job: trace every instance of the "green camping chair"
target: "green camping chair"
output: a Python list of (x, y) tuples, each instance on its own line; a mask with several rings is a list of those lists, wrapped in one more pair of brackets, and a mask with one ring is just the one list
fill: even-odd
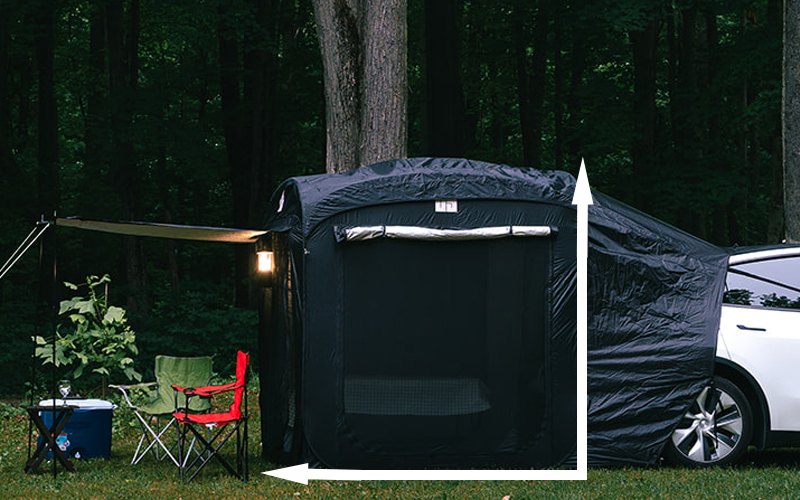
[[(211, 407), (208, 398), (192, 398), (186, 408), (186, 396), (182, 393), (174, 390), (173, 386), (191, 387), (207, 385), (212, 377), (212, 359), (208, 357), (173, 357), (160, 355), (155, 358), (155, 382), (133, 385), (113, 385), (109, 386), (121, 391), (128, 405), (132, 409), (140, 424), (142, 432), (137, 448), (130, 464), (137, 464), (151, 449), (158, 460), (168, 456), (176, 466), (180, 466), (179, 461), (171, 451), (176, 443), (168, 447), (163, 438), (168, 429), (175, 423), (174, 412), (185, 408), (191, 413), (203, 413)], [(154, 399), (143, 405), (137, 405), (132, 402), (130, 390), (156, 387)], [(161, 427), (162, 419), (167, 419), (166, 425)], [(146, 443), (145, 449), (141, 447)]]

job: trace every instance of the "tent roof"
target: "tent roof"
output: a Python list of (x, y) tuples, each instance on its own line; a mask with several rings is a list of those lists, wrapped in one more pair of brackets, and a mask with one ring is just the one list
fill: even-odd
[(320, 221), (341, 212), (360, 207), (411, 201), (483, 199), (518, 200), (539, 200), (571, 205), (575, 180), (569, 173), (558, 171), (543, 171), (526, 168), (518, 168), (463, 159), (443, 158), (411, 158), (381, 162), (345, 173), (316, 175), (290, 178), (278, 187), (271, 201), (265, 228), (278, 231), (286, 231), (292, 228), (299, 229), (306, 235)]

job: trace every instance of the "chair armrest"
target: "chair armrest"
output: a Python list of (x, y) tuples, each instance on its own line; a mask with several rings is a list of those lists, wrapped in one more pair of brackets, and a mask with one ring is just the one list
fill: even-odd
[(150, 382), (148, 383), (143, 383), (132, 385), (109, 385), (109, 387), (119, 390), (122, 394), (127, 403), (131, 408), (135, 408), (136, 406), (130, 399), (127, 391), (130, 390), (143, 389), (158, 385), (156, 382)]
[(108, 387), (117, 389), (123, 391), (123, 390), (140, 389), (156, 386), (158, 382), (151, 382), (147, 383), (143, 383), (131, 385), (115, 385), (109, 384)]
[(177, 391), (185, 393), (187, 397), (192, 396), (212, 397), (213, 396), (234, 390), (238, 387), (236, 382), (219, 385), (212, 385), (200, 387), (182, 387), (173, 385), (172, 387)]

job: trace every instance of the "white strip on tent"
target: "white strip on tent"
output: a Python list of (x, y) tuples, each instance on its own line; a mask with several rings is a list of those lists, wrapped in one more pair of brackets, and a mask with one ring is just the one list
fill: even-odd
[(442, 240), (455, 241), (502, 238), (512, 236), (542, 237), (549, 236), (555, 232), (554, 228), (547, 226), (499, 226), (464, 229), (442, 229), (414, 226), (358, 226), (360, 227), (337, 228), (336, 231), (340, 241), (356, 242), (369, 240), (383, 237), (401, 239), (430, 240)]
[(78, 218), (59, 218), (55, 220), (57, 226), (76, 228), (116, 234), (174, 239), (231, 243), (254, 243), (261, 236), (267, 231), (235, 229), (212, 227), (178, 225), (158, 223), (138, 222), (118, 222), (82, 219)]

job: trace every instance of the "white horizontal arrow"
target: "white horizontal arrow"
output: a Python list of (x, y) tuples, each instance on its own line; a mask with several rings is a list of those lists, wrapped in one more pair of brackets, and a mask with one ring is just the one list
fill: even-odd
[(496, 480), (574, 480), (585, 479), (585, 472), (581, 475), (578, 470), (431, 470), (427, 469), (419, 470), (368, 470), (346, 469), (308, 469), (308, 463), (265, 472), (263, 474), (307, 485), (309, 480), (362, 481), (393, 481), (416, 480), (466, 480), (473, 481)]
[(577, 333), (576, 337), (577, 357), (577, 468), (570, 470), (379, 470), (341, 469), (309, 469), (307, 463), (262, 473), (266, 475), (307, 485), (310, 480), (359, 481), (446, 480), (466, 480), (473, 481), (498, 480), (586, 480), (587, 470), (587, 341), (588, 334), (587, 309), (588, 271), (587, 267), (588, 251), (588, 206), (593, 204), (590, 188), (584, 162), (582, 161), (572, 203), (577, 206), (577, 239), (576, 244), (577, 272)]

